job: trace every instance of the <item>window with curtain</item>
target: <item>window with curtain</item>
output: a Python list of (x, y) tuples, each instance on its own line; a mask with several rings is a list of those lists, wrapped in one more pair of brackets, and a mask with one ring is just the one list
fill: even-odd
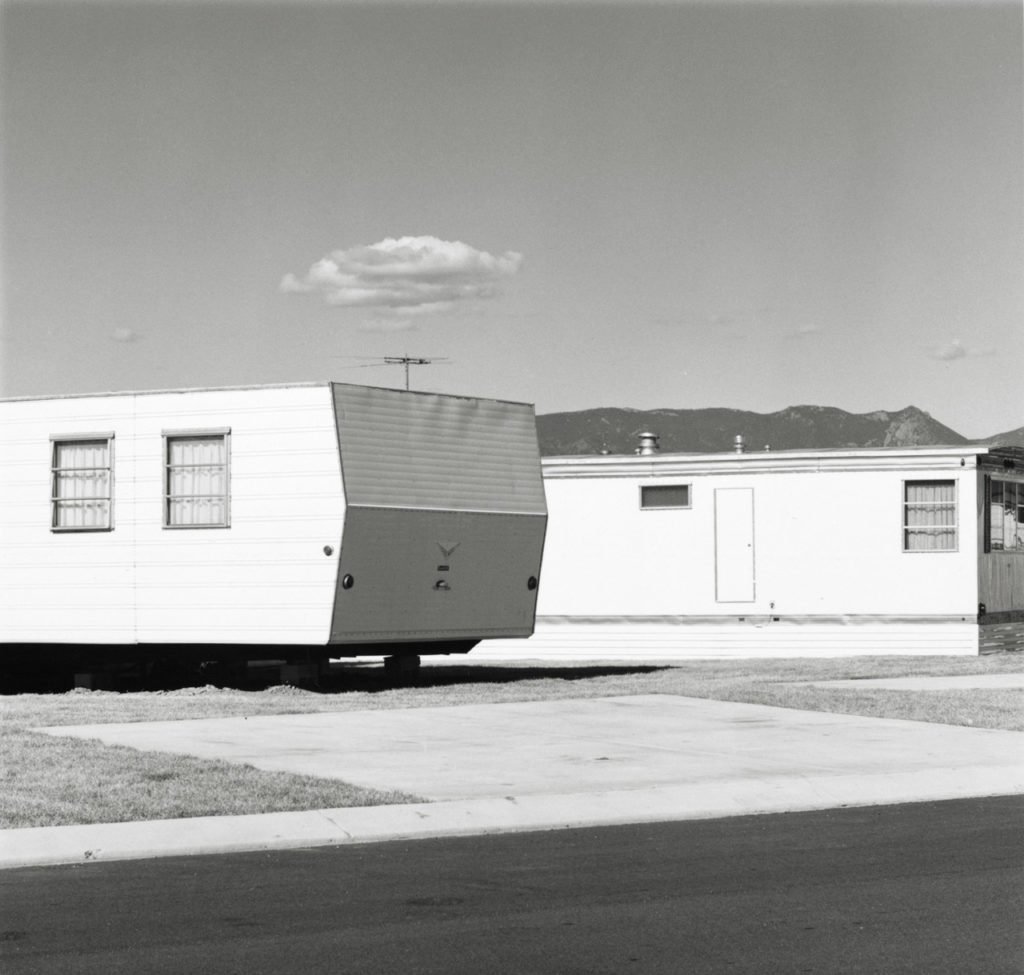
[(988, 551), (1002, 551), (1024, 553), (1024, 483), (1000, 480), (991, 477), (988, 481)]
[(917, 480), (904, 482), (903, 550), (909, 552), (922, 552), (955, 551), (957, 547), (957, 513), (956, 482), (952, 480)]
[(56, 531), (103, 531), (112, 529), (112, 494), (111, 437), (53, 440), (52, 452), (51, 528)]
[(177, 528), (192, 527), (229, 527), (228, 455), (228, 433), (210, 434), (167, 435), (165, 449), (166, 464), (165, 479), (165, 527)]

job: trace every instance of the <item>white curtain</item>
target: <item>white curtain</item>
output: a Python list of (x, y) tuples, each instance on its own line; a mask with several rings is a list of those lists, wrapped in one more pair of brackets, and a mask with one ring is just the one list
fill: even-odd
[(1004, 544), (1003, 509), (1004, 482), (992, 479), (989, 485), (989, 532), (990, 550), (995, 551), (1003, 550)]
[(1013, 540), (1013, 546), (1019, 551), (1024, 549), (1024, 485), (1020, 484), (1016, 484), (1016, 505), (1015, 516), (1012, 526), (1013, 535), (1011, 536)]
[(174, 526), (190, 525), (195, 526), (227, 524), (227, 471), (226, 438), (219, 435), (206, 437), (181, 437), (168, 439), (167, 498), (168, 524)]
[(53, 501), (53, 525), (58, 528), (99, 529), (110, 527), (111, 501), (110, 442), (104, 441), (74, 441), (54, 444)]
[(1024, 484), (992, 479), (990, 483), (989, 505), (990, 541), (990, 551), (1010, 550), (1024, 550)]
[(955, 481), (913, 481), (905, 484), (905, 551), (945, 551), (956, 550), (957, 538)]
[(1024, 501), (1024, 490), (1014, 482), (1004, 482), (1003, 487), (1003, 505), (1002, 520), (1004, 549), (1016, 550), (1019, 546), (1021, 528), (1018, 517), (1019, 502)]

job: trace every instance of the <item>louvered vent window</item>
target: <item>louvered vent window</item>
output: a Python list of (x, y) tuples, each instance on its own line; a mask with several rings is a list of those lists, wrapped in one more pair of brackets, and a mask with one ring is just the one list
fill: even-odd
[(662, 485), (645, 485), (640, 488), (641, 496), (640, 507), (644, 509), (691, 508), (690, 493), (690, 484), (666, 484)]

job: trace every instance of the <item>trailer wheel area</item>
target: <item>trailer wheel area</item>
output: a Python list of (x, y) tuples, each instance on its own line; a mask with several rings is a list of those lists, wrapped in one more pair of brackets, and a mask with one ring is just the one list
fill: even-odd
[(386, 657), (384, 661), (384, 668), (386, 677), (391, 683), (401, 685), (415, 682), (420, 675), (421, 663), (420, 655), (413, 653), (399, 654)]

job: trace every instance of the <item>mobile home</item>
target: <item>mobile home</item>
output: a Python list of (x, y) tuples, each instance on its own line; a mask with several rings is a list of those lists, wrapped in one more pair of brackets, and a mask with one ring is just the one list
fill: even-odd
[(981, 446), (736, 452), (697, 455), (657, 453), (651, 437), (640, 455), (545, 457), (543, 468), (550, 518), (536, 632), (528, 642), (481, 648), (488, 656), (651, 658), (884, 654), (961, 654), (1024, 649), (1024, 450)]
[(546, 516), (533, 409), (524, 404), (328, 383), (13, 399), (0, 402), (0, 656), (129, 648), (209, 656), (266, 657), (268, 647), (305, 648), (324, 657), (466, 652), (483, 638), (526, 637), (532, 632)]

